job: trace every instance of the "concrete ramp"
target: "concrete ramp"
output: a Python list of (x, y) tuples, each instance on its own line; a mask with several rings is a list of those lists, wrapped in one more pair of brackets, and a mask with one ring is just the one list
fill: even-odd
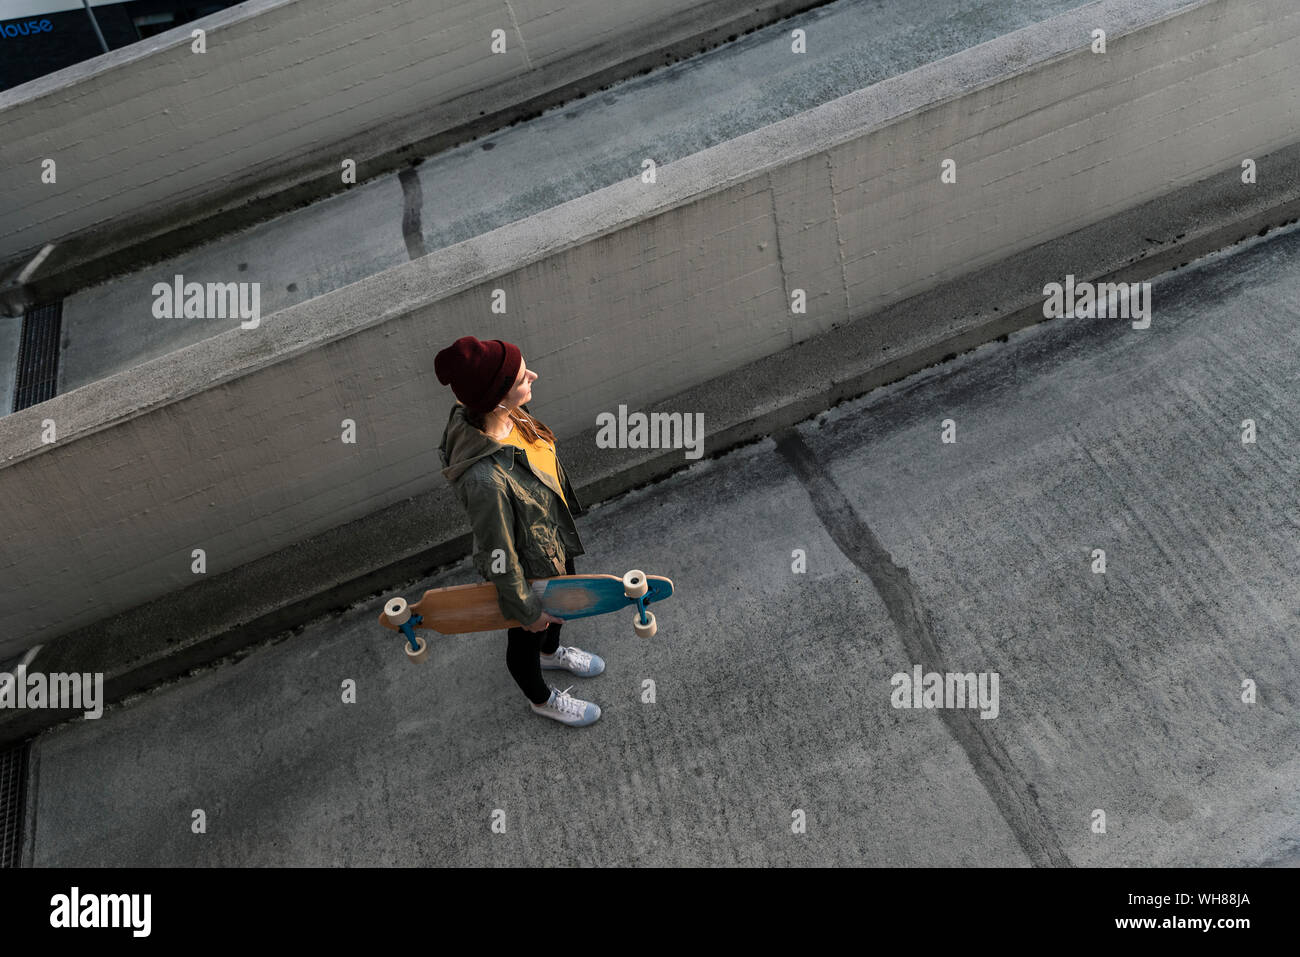
[[(0, 496), (14, 508), (10, 534), (0, 550), (0, 654), (71, 633), (83, 651), (105, 636), (173, 633), (170, 650), (116, 651), (113, 661), (155, 661), (283, 612), (365, 594), (377, 572), (456, 558), (466, 545), (463, 518), (440, 478), (435, 447), (451, 396), (431, 378), (432, 355), (462, 333), (510, 339), (560, 388), (538, 410), (574, 451), (572, 470), (584, 501), (594, 501), (683, 467), (682, 451), (596, 448), (594, 417), (620, 408), (705, 413), (707, 455), (752, 438), (956, 352), (1042, 319), (1043, 285), (1067, 277), (1136, 280), (1296, 215), (1295, 149), (1300, 127), (1300, 11), (1286, 0), (1104, 0), (1000, 38), (658, 168), (653, 180), (634, 177), (282, 311), (273, 323), (226, 332), (0, 420)], [(102, 620), (153, 600), (149, 609), (108, 628)], [(207, 557), (201, 585), (192, 569), (195, 548)], [(1106, 31), (1106, 52), (1093, 52), (1094, 30)], [(1258, 170), (1254, 183), (1241, 182), (1247, 159)], [(353, 422), (357, 443), (340, 441)]]
[[(533, 115), (546, 107), (708, 47), (826, 0), (658, 0), (652, 5), (591, 0), (431, 3), (353, 0), (345, 6), (320, 0), (253, 0), (0, 93), (0, 128), (4, 128), (6, 179), (26, 186), (0, 193), (0, 276), (29, 262), (48, 243), (58, 247), (21, 290), (0, 290), (0, 304), (19, 315), (23, 303), (50, 302), (100, 279), (346, 188), (410, 164), (412, 159)], [(76, 190), (43, 188), (44, 165), (53, 157), (61, 183), (75, 182)]]

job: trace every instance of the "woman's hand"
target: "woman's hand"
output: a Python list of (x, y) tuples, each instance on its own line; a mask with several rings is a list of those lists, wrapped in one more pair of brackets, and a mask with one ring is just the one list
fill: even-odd
[(563, 620), (555, 617), (544, 611), (537, 621), (530, 625), (521, 625), (525, 630), (531, 632), (537, 632), (546, 628), (552, 623), (559, 624), (563, 624)]

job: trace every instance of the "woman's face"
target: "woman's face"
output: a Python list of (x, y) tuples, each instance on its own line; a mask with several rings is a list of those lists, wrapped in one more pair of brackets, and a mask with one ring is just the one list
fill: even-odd
[(500, 403), (510, 409), (515, 409), (531, 400), (532, 392), (531, 385), (539, 376), (534, 372), (529, 370), (521, 357), (520, 369), (512, 389), (505, 396)]

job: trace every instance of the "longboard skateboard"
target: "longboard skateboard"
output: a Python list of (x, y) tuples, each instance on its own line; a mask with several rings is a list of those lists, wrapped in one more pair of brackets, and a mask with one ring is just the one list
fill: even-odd
[[(382, 625), (406, 636), (405, 650), (410, 660), (417, 663), (426, 659), (428, 643), (414, 633), (414, 629), (431, 629), (447, 635), (518, 628), (521, 623), (504, 617), (500, 610), (496, 586), (489, 582), (429, 589), (419, 600), (410, 604), (398, 596), (389, 600), (378, 619)], [(590, 617), (630, 608), (636, 609), (633, 627), (638, 637), (648, 638), (656, 633), (656, 617), (645, 608), (650, 603), (666, 599), (674, 593), (672, 580), (659, 576), (648, 576), (639, 570), (631, 570), (624, 577), (602, 574), (564, 576), (530, 580), (531, 588), (541, 601), (544, 611), (563, 620)]]

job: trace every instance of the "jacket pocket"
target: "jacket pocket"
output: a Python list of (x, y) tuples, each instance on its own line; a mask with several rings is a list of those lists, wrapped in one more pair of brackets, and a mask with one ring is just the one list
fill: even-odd
[(523, 560), (529, 577), (552, 577), (563, 574), (565, 566), (563, 549), (559, 543), (555, 531), (547, 525), (539, 523), (530, 528), (527, 544), (522, 550)]

